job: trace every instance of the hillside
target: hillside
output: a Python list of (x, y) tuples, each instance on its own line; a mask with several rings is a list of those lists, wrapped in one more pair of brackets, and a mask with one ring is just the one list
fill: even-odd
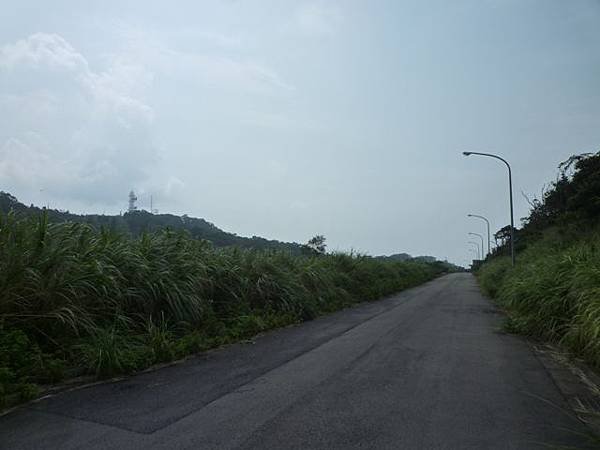
[(600, 153), (573, 156), (561, 165), (558, 179), (550, 184), (541, 198), (531, 201), (531, 212), (523, 221), (522, 229), (516, 231), (516, 243), (517, 255), (515, 267), (511, 267), (507, 241), (485, 262), (477, 274), (483, 289), (501, 305), (509, 314), (508, 330), (514, 331), (562, 345), (597, 368), (600, 368)]
[[(413, 260), (416, 261), (429, 263), (433, 263), (437, 261), (437, 258), (430, 256), (413, 256), (409, 254), (405, 253), (401, 253), (397, 254), (376, 256), (377, 259), (400, 262)], [(456, 266), (453, 267), (456, 269)]]
[[(300, 253), (302, 245), (298, 244), (271, 240), (256, 236), (248, 238), (224, 231), (204, 219), (168, 214), (152, 214), (144, 210), (137, 211), (120, 215), (100, 215), (96, 214), (82, 215), (73, 214), (67, 211), (47, 209), (48, 219), (51, 223), (73, 222), (90, 224), (98, 229), (102, 227), (127, 233), (137, 237), (144, 232), (150, 232), (168, 228), (174, 230), (187, 230), (192, 237), (209, 241), (216, 247), (223, 247), (236, 246), (242, 248), (265, 250), (282, 250), (294, 253)], [(0, 192), (0, 212), (5, 214), (12, 210), (20, 216), (38, 216), (41, 212), (47, 210), (32, 205), (28, 206), (20, 202), (11, 194), (4, 192)]]
[[(302, 252), (303, 245), (293, 242), (284, 242), (276, 240), (271, 240), (256, 236), (246, 237), (224, 231), (205, 219), (169, 214), (153, 214), (144, 210), (139, 210), (132, 213), (128, 212), (122, 215), (106, 215), (92, 214), (80, 215), (61, 210), (41, 208), (33, 205), (28, 206), (20, 202), (15, 197), (8, 193), (0, 191), (0, 213), (5, 214), (12, 210), (22, 217), (37, 217), (43, 210), (47, 212), (49, 222), (54, 223), (70, 222), (90, 224), (98, 229), (102, 227), (126, 233), (136, 237), (145, 232), (151, 232), (168, 228), (174, 230), (185, 230), (194, 238), (210, 241), (215, 247), (230, 247), (234, 246), (247, 249), (266, 250), (280, 250), (298, 254)], [(402, 262), (412, 260), (430, 263), (436, 262), (436, 258), (432, 256), (412, 256), (406, 253), (383, 255), (375, 257), (377, 259)], [(458, 269), (452, 265), (453, 270)]]

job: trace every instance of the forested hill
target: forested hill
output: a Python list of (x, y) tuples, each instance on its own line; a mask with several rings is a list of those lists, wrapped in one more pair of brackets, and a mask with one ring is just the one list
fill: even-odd
[(377, 259), (392, 261), (401, 261), (399, 262), (414, 260), (412, 261), (417, 261), (431, 263), (438, 261), (435, 257), (431, 256), (418, 256), (414, 257), (409, 254), (405, 253), (401, 253), (397, 254), (376, 256)]
[(5, 214), (12, 210), (19, 215), (28, 216), (35, 216), (46, 210), (50, 222), (62, 222), (69, 221), (74, 222), (87, 223), (97, 228), (105, 227), (137, 236), (145, 231), (153, 231), (164, 228), (169, 228), (175, 230), (186, 230), (195, 238), (211, 241), (217, 247), (236, 246), (244, 248), (284, 250), (299, 254), (302, 246), (299, 244), (270, 240), (255, 236), (249, 238), (226, 232), (220, 229), (213, 224), (203, 219), (169, 214), (152, 214), (143, 210), (117, 215), (101, 215), (95, 214), (79, 215), (60, 210), (40, 208), (33, 205), (28, 206), (21, 203), (13, 196), (8, 193), (0, 192), (0, 212)]
[(561, 164), (558, 178), (546, 187), (541, 198), (530, 200), (531, 210), (529, 216), (523, 219), (523, 226), (515, 232), (516, 263), (513, 267), (509, 252), (510, 229), (502, 228), (497, 235), (504, 243), (486, 260), (477, 273), (482, 288), (501, 305), (509, 316), (505, 327), (512, 332), (517, 332), (566, 347), (572, 356), (581, 357), (594, 367), (600, 367), (600, 152), (573, 156)]

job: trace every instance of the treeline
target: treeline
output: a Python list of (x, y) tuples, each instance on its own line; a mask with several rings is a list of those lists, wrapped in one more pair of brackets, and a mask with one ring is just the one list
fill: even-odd
[[(556, 180), (545, 187), (540, 198), (528, 199), (531, 209), (529, 215), (522, 219), (522, 225), (520, 229), (515, 229), (515, 247), (517, 251), (523, 251), (530, 245), (543, 238), (545, 233), (551, 229), (563, 234), (565, 240), (576, 238), (581, 233), (585, 233), (600, 226), (600, 153), (587, 153), (572, 156), (558, 166), (559, 172)], [(494, 256), (507, 255), (509, 251), (510, 225), (499, 230), (494, 234), (499, 247), (494, 251)]]
[(445, 263), (383, 261), (355, 254), (323, 254), (324, 240), (315, 239), (314, 251), (296, 255), (276, 250), (259, 251), (235, 247), (219, 248), (204, 240), (195, 239), (185, 230), (160, 230), (135, 236), (110, 227), (99, 228), (80, 222), (50, 222), (48, 214), (25, 218), (14, 213), (0, 214), (0, 405), (6, 406), (38, 395), (40, 385), (78, 376), (106, 377), (130, 372), (252, 335), (264, 330), (301, 321), (363, 301), (372, 300), (424, 282), (449, 269)]
[(186, 230), (193, 238), (211, 241), (217, 247), (227, 247), (232, 246), (262, 250), (282, 250), (297, 254), (302, 253), (302, 245), (299, 244), (266, 239), (256, 236), (249, 238), (226, 232), (204, 219), (168, 214), (152, 214), (144, 210), (140, 210), (119, 215), (108, 215), (90, 214), (80, 215), (54, 209), (39, 208), (33, 205), (27, 206), (21, 203), (13, 196), (8, 193), (0, 192), (0, 213), (6, 214), (11, 211), (15, 212), (19, 217), (36, 217), (43, 213), (47, 214), (50, 223), (73, 222), (89, 224), (97, 229), (105, 228), (113, 231), (129, 234), (136, 237), (146, 232), (152, 232), (168, 228), (172, 230)]
[(517, 233), (517, 265), (512, 268), (508, 257), (504, 256), (502, 249), (484, 264), (478, 275), (482, 287), (506, 309), (509, 315), (508, 326), (511, 330), (540, 338), (563, 345), (595, 366), (600, 368), (600, 153), (573, 156), (559, 167), (559, 176), (545, 191), (541, 197), (530, 202), (532, 207), (530, 215), (523, 220), (523, 226)]

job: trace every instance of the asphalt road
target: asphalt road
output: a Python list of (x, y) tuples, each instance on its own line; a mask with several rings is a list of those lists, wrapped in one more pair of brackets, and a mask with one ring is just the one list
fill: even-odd
[(178, 365), (143, 374), (125, 380), (64, 393), (20, 409), (0, 419), (0, 449), (14, 449), (368, 449), (532, 449), (558, 445), (582, 445), (580, 434), (588, 432), (572, 414), (553, 380), (525, 341), (499, 332), (501, 315), (481, 294), (471, 274), (453, 274), (379, 302), (361, 305), (297, 326), (272, 332), (251, 342), (213, 351)]

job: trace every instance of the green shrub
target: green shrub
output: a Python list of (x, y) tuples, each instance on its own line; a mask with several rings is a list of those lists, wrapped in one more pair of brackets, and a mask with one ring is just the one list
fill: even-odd
[(376, 299), (428, 280), (445, 270), (444, 266), (419, 262), (390, 262), (355, 254), (295, 255), (279, 251), (257, 251), (235, 248), (215, 249), (210, 243), (193, 239), (184, 232), (158, 231), (135, 238), (109, 230), (98, 230), (81, 223), (48, 223), (44, 214), (37, 219), (19, 219), (10, 214), (0, 217), (0, 319), (4, 324), (0, 330), (0, 344), (6, 347), (0, 358), (0, 388), (5, 396), (20, 388), (24, 397), (31, 394), (30, 384), (56, 382), (68, 374), (86, 372), (102, 378), (132, 372), (158, 362), (166, 362), (193, 352), (247, 337), (271, 328), (306, 320), (363, 301)]
[[(481, 286), (490, 296), (494, 297), (505, 307), (509, 314), (507, 329), (563, 344), (595, 366), (600, 368), (600, 152), (572, 156), (560, 165), (558, 178), (545, 189), (541, 199), (533, 199), (529, 216), (524, 219), (522, 229), (517, 230), (516, 246), (519, 251), (516, 268), (511, 268), (508, 259), (496, 257), (485, 263), (477, 273)], [(501, 248), (496, 254), (503, 253)]]
[(98, 329), (81, 343), (75, 346), (75, 350), (80, 356), (80, 364), (87, 372), (102, 378), (110, 377), (124, 373), (129, 373), (142, 368), (154, 362), (155, 358), (151, 348), (145, 346), (135, 338), (121, 333), (113, 327), (108, 329)]
[(509, 314), (508, 329), (562, 344), (594, 365), (600, 368), (600, 236), (596, 234), (588, 234), (573, 242), (567, 243), (554, 233), (548, 233), (544, 238), (529, 246), (517, 259), (517, 265), (513, 270), (509, 266), (509, 261), (496, 259), (484, 265), (478, 275), (482, 287), (499, 301)]
[(482, 266), (477, 275), (478, 275), (479, 282), (484, 292), (492, 298), (496, 297), (499, 289), (502, 285), (505, 278), (511, 267), (511, 261), (509, 257), (498, 257), (487, 263)]
[(156, 324), (153, 320), (151, 316), (147, 324), (145, 340), (152, 354), (152, 362), (157, 363), (167, 362), (176, 358), (177, 350), (175, 339), (167, 321), (162, 313), (160, 320)]
[(20, 330), (16, 329), (8, 329), (0, 322), (0, 406), (8, 406), (16, 401), (25, 401), (37, 396), (37, 388), (32, 382), (36, 374), (39, 373), (40, 355), (39, 349), (35, 343), (30, 341), (27, 335)]

